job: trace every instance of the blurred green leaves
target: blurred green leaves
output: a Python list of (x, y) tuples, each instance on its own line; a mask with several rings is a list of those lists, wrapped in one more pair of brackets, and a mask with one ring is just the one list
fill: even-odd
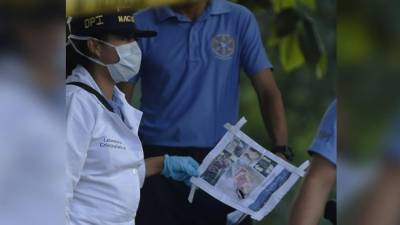
[(66, 16), (74, 16), (91, 15), (101, 13), (114, 12), (118, 9), (130, 10), (134, 11), (138, 9), (147, 7), (164, 5), (171, 4), (181, 3), (186, 0), (66, 0)]
[(347, 17), (342, 17), (338, 22), (338, 53), (340, 56), (338, 59), (340, 64), (347, 65), (355, 63), (359, 63), (369, 58), (376, 47), (372, 35), (371, 31), (368, 27), (369, 25), (363, 22), (358, 19)]
[(261, 8), (268, 4), (271, 8), (273, 13), (272, 33), (267, 37), (267, 45), (270, 51), (278, 48), (279, 57), (279, 65), (274, 66), (280, 66), (282, 71), (286, 73), (291, 73), (308, 65), (312, 68), (317, 79), (321, 79), (327, 73), (328, 65), (328, 57), (323, 43), (317, 30), (316, 25), (312, 18), (308, 14), (317, 10), (317, 0), (286, 0), (266, 1), (269, 3), (261, 3), (262, 1), (258, 1), (258, 7), (255, 1), (236, 1), (242, 4), (246, 4), (252, 8)]
[(275, 42), (279, 50), (279, 54), (280, 63), (284, 72), (290, 73), (306, 65), (307, 64), (314, 68), (315, 74), (318, 79), (320, 79), (326, 74), (327, 70), (328, 61), (322, 41), (317, 31), (316, 26), (312, 18), (306, 15), (306, 13), (294, 7), (288, 7), (288, 3), (282, 3), (281, 7), (274, 7), (274, 11), (277, 8), (286, 7), (285, 9), (279, 11), (275, 18), (275, 33), (278, 38)]
[[(336, 70), (335, 64), (336, 60), (336, 0), (232, 0), (243, 5), (251, 10), (257, 18), (268, 56), (274, 67), (274, 76), (283, 95), (289, 132), (289, 144), (296, 150), (298, 163), (308, 157), (306, 150), (313, 139), (320, 120), (329, 103), (335, 98)], [(248, 79), (241, 79), (240, 83), (241, 87), (240, 115), (246, 116), (250, 123), (244, 128), (249, 135), (262, 145), (268, 148), (271, 144), (261, 118), (256, 95)]]
[(301, 51), (297, 33), (293, 33), (284, 37), (280, 40), (279, 49), (281, 64), (285, 72), (290, 72), (300, 67), (305, 64), (305, 59), (302, 52)]
[(296, 0), (281, 0), (277, 1), (274, 1), (273, 3), (273, 7), (275, 12), (279, 12), (286, 9), (295, 7), (296, 5)]
[(316, 8), (316, 0), (300, 0), (299, 2), (309, 8), (313, 10), (317, 9)]

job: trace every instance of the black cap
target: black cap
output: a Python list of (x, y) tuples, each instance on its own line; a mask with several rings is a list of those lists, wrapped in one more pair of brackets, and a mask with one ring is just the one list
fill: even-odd
[(70, 18), (68, 22), (69, 24), (71, 34), (79, 36), (90, 36), (97, 37), (100, 35), (112, 33), (114, 34), (131, 35), (136, 38), (149, 37), (153, 37), (157, 35), (157, 32), (153, 31), (145, 30), (141, 30), (137, 29), (134, 18), (133, 13), (121, 12), (111, 14), (102, 14), (83, 17), (76, 17)]

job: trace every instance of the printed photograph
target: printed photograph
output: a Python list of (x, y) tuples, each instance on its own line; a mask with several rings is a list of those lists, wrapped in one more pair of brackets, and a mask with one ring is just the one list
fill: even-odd
[(244, 165), (237, 168), (236, 169), (235, 173), (234, 171), (233, 181), (235, 189), (235, 192), (238, 198), (239, 199), (243, 199), (247, 198), (256, 187), (262, 182), (262, 178), (260, 178), (258, 174), (250, 167)]
[(214, 186), (218, 181), (219, 179), (232, 163), (233, 161), (231, 158), (232, 154), (230, 153), (225, 150), (223, 150), (221, 154), (217, 156), (209, 166), (205, 172), (201, 175), (201, 179), (202, 178), (210, 184)]
[(265, 156), (263, 156), (257, 163), (254, 167), (255, 171), (256, 170), (265, 177), (267, 177), (272, 171), (277, 164), (277, 163), (270, 159)]
[(251, 164), (255, 162), (261, 158), (261, 153), (255, 149), (251, 147), (243, 154), (242, 158), (241, 156), (241, 160), (242, 160), (250, 164)]
[(234, 137), (232, 141), (228, 143), (225, 149), (229, 152), (233, 153), (235, 157), (240, 157), (248, 148), (249, 147), (248, 144), (243, 141), (239, 138), (238, 137)]

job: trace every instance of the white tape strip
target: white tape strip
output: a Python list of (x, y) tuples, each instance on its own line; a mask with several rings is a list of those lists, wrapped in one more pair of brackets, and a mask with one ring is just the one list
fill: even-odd
[(247, 121), (245, 118), (246, 117), (242, 117), (236, 124), (237, 125), (232, 126), (232, 125), (228, 123), (223, 126), (228, 130), (228, 131), (234, 135), (236, 135)]
[(226, 225), (237, 225), (241, 223), (248, 215), (238, 210), (236, 210), (232, 212), (228, 214), (227, 213), (226, 219), (227, 217), (226, 221), (227, 221)]
[(309, 159), (308, 161), (307, 159), (306, 161), (302, 163), (299, 167), (299, 169), (304, 171), (309, 167), (310, 163)]
[(190, 193), (188, 199), (188, 200), (191, 204), (193, 201), (194, 195), (195, 193), (198, 188), (198, 187), (192, 184)]

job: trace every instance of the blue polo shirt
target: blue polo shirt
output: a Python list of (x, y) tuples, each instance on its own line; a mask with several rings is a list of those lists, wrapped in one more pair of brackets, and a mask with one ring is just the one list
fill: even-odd
[(319, 127), (318, 132), (312, 144), (309, 149), (309, 154), (317, 154), (324, 158), (336, 166), (337, 156), (337, 120), (336, 103), (336, 99), (329, 107), (325, 113), (320, 123)]
[[(141, 68), (137, 78), (140, 78), (142, 92), (141, 109), (144, 113), (140, 129), (140, 135), (142, 142), (146, 145), (155, 145), (177, 147), (190, 147), (209, 148), (215, 145), (225, 132), (223, 125), (228, 122), (237, 123), (239, 103), (239, 76), (241, 66), (248, 76), (253, 76), (262, 70), (272, 68), (271, 64), (268, 59), (261, 38), (257, 22), (253, 14), (243, 6), (223, 0), (212, 0), (199, 18), (194, 21), (168, 7), (146, 9), (135, 14), (135, 20), (138, 28), (158, 31), (158, 36), (153, 38), (145, 38), (137, 40), (143, 53)], [(136, 83), (137, 79), (130, 81)]]

